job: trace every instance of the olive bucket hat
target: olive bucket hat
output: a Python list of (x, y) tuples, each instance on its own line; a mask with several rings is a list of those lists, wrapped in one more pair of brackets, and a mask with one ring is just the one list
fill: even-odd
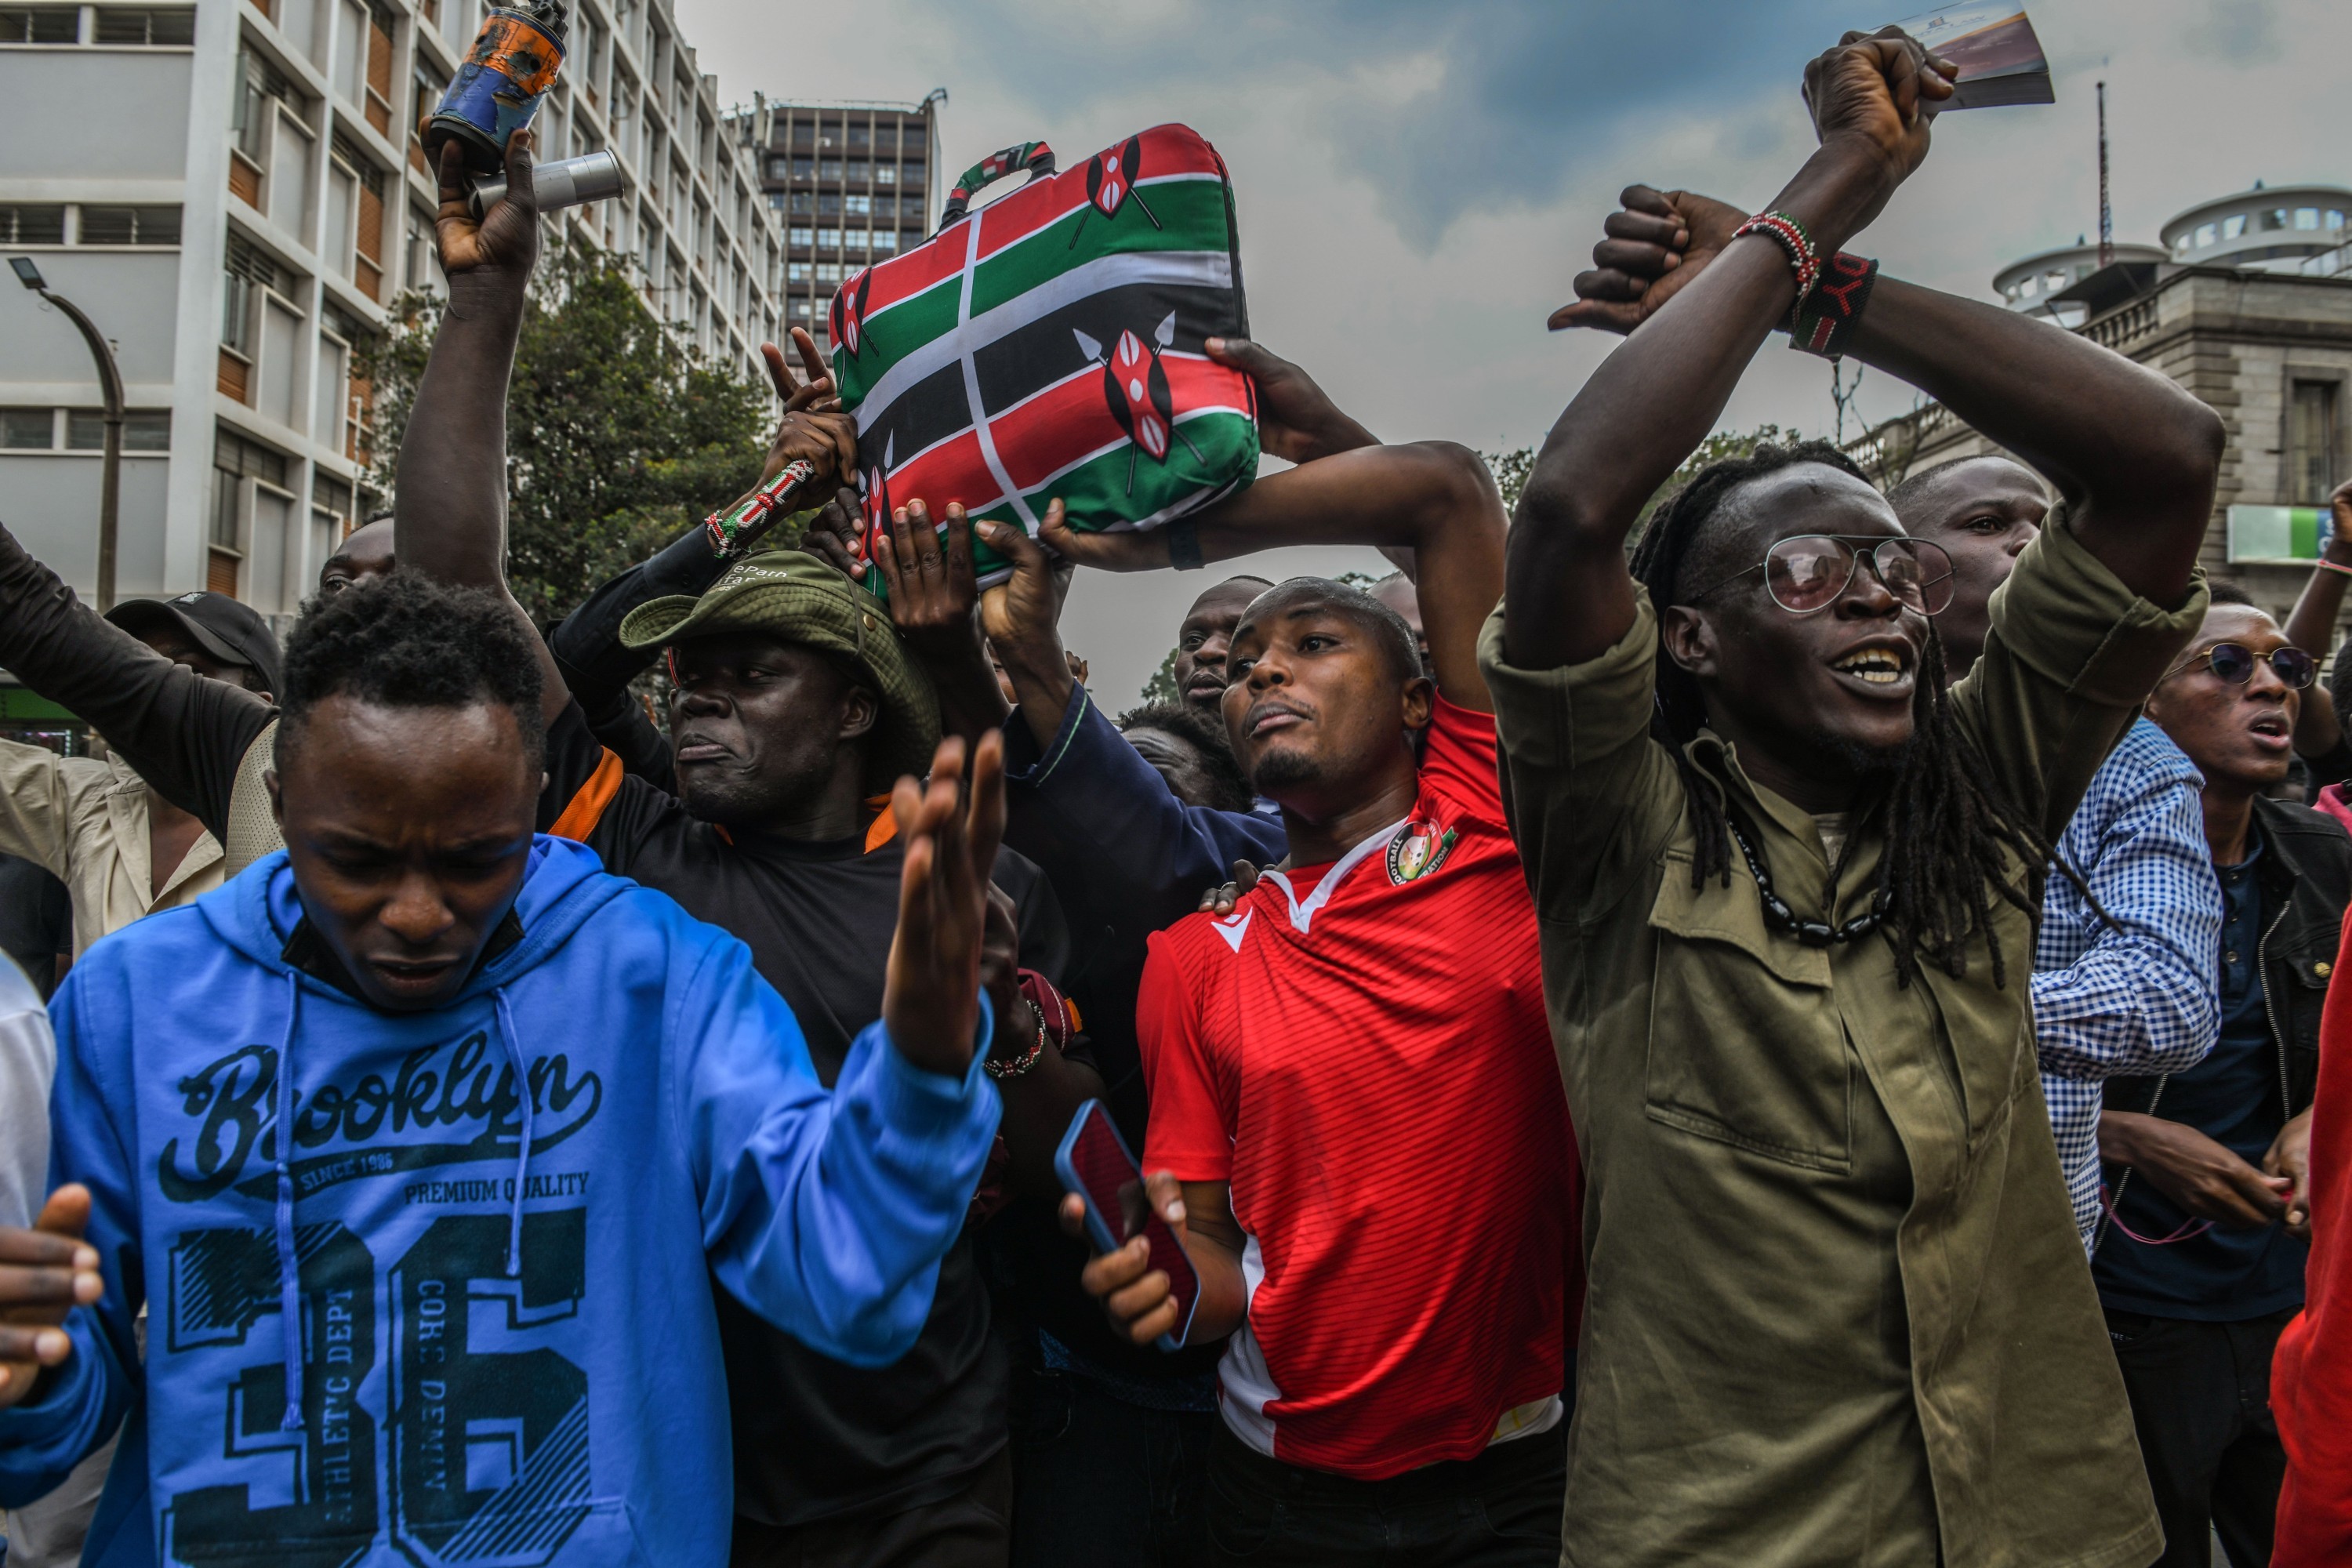
[(887, 790), (899, 775), (927, 776), (940, 733), (937, 696), (928, 675), (911, 660), (883, 605), (821, 558), (798, 550), (774, 550), (751, 555), (733, 564), (702, 595), (656, 598), (632, 610), (620, 624), (620, 641), (635, 650), (725, 632), (752, 632), (849, 657), (873, 685), (880, 707), (865, 782), (870, 794)]

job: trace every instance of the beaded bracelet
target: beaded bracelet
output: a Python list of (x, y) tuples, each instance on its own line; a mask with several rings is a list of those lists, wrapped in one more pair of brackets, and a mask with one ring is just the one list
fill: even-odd
[(1029, 1002), (1037, 1024), (1036, 1037), (1017, 1056), (1005, 1060), (991, 1056), (982, 1064), (989, 1076), (1000, 1081), (1023, 1077), (1034, 1068), (1050, 1037), (1057, 1049), (1066, 1049), (1078, 1026), (1076, 1009), (1048, 978), (1034, 970), (1019, 970), (1019, 991), (1023, 998)]
[(1791, 348), (1834, 361), (1842, 357), (1859, 321), (1878, 274), (1878, 262), (1840, 251), (1826, 262), (1814, 288), (1796, 303), (1788, 324)]
[(1821, 269), (1820, 253), (1798, 219), (1780, 211), (1767, 211), (1751, 216), (1734, 232), (1733, 239), (1758, 233), (1772, 238), (1783, 248), (1795, 273), (1798, 289), (1798, 302), (1801, 306), (1819, 280)]
[(812, 463), (797, 458), (786, 464), (778, 474), (734, 503), (707, 517), (704, 527), (714, 555), (723, 560), (736, 556), (792, 510), (785, 503), (815, 474)]
[(1020, 1055), (1009, 1059), (1003, 1059), (991, 1056), (982, 1061), (983, 1069), (992, 1079), (1002, 1081), (1024, 1076), (1034, 1068), (1045, 1047), (1047, 1035), (1045, 1015), (1033, 1002), (1032, 1010), (1037, 1023), (1035, 1038)]
[(2314, 563), (2316, 567), (2348, 576), (2352, 576), (2352, 566), (2328, 560), (2322, 557), (2315, 560)]

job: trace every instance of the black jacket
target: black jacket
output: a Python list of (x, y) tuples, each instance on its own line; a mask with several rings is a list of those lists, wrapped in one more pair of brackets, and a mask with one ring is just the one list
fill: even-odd
[[(2352, 837), (2336, 819), (2314, 809), (2257, 797), (2253, 804), (2255, 823), (2264, 848), (2256, 868), (2271, 919), (2260, 940), (2258, 954), (2267, 1015), (2278, 1050), (2280, 1091), (2285, 1117), (2291, 1118), (2311, 1106), (2315, 1089), (2321, 1015), (2333, 966), (2336, 959), (2347, 901), (2352, 901)], [(2160, 1113), (2163, 1076), (2112, 1079), (2105, 1087), (2105, 1104), (2110, 1110)]]

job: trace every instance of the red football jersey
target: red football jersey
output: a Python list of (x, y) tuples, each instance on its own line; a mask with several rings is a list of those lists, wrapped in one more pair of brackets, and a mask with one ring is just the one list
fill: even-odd
[(1511, 1436), (1557, 1420), (1568, 1315), (1580, 1308), (1580, 1167), (1544, 1007), (1535, 914), (1500, 805), (1494, 720), (1440, 700), (1428, 732), (1413, 812), (1330, 865), (1269, 873), (1227, 919), (1195, 914), (1152, 939), (1137, 1017), (1151, 1100), (1145, 1166), (1194, 1181), (1226, 1180), (1246, 1241), (1247, 1318), (1221, 1363), (1221, 1402), (1228, 1425), (1248, 1444), (1286, 1463), (1370, 1479), (1479, 1454), (1509, 1417)]

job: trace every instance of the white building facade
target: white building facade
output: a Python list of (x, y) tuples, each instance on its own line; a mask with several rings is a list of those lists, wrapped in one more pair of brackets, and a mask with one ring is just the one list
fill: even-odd
[[(115, 346), (128, 407), (121, 485), (117, 593), (124, 598), (211, 586), (274, 616), (289, 616), (337, 542), (367, 510), (362, 444), (371, 390), (353, 371), (400, 290), (437, 285), (430, 237), (437, 194), (415, 132), (457, 69), (483, 16), (483, 0), (204, 0), (197, 5), (0, 5), (0, 257), (31, 257), (51, 289), (82, 308)], [(667, 0), (575, 0), (565, 65), (535, 124), (542, 160), (610, 148), (623, 162), (628, 192), (555, 220), (638, 265), (646, 304), (709, 353), (749, 368), (780, 325), (783, 236), (761, 193), (757, 159), (723, 128), (712, 79), (699, 75)], [(95, 585), (101, 436), (98, 373), (71, 322), (0, 272), (0, 521), (85, 595)]]

